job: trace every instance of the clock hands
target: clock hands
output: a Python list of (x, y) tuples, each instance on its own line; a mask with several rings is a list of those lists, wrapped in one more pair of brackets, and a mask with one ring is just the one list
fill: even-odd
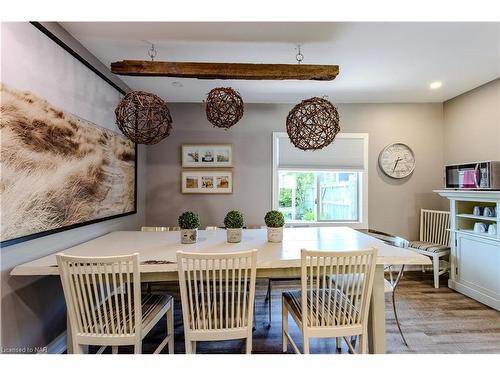
[(399, 162), (400, 161), (404, 159), (401, 158), (399, 156), (395, 162), (394, 169), (393, 167), (393, 172), (394, 172)]

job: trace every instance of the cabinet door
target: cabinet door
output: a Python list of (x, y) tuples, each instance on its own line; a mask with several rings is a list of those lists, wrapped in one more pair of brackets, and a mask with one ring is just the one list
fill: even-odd
[(500, 243), (496, 241), (492, 241), (476, 237), (459, 234), (457, 237), (457, 256), (458, 278), (459, 282), (479, 292), (490, 296), (494, 298), (500, 298)]

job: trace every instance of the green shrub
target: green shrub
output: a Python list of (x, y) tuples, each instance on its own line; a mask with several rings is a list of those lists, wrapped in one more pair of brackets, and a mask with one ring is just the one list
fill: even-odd
[(199, 216), (196, 213), (188, 211), (181, 214), (178, 219), (178, 223), (181, 229), (195, 229), (199, 228), (200, 224)]
[(315, 215), (312, 211), (308, 211), (304, 213), (302, 217), (302, 220), (309, 221), (314, 221), (315, 219)]
[(228, 212), (224, 220), (224, 224), (226, 228), (231, 228), (229, 229), (238, 228), (242, 228), (244, 225), (244, 218), (242, 213), (238, 211), (233, 210)]
[(264, 219), (267, 226), (268, 227), (274, 228), (283, 227), (285, 223), (284, 217), (282, 213), (279, 211), (273, 210), (268, 212), (267, 212)]

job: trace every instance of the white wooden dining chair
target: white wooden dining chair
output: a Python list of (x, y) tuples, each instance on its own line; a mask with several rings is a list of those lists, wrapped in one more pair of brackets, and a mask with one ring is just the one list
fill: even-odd
[[(447, 267), (440, 269), (440, 259), (449, 256), (450, 252), (450, 212), (446, 211), (442, 211), (422, 209), (420, 217), (420, 235), (418, 241), (410, 241), (409, 248), (416, 252), (427, 256), (432, 259), (433, 265), (434, 287), (439, 289), (439, 276), (449, 271)], [(425, 271), (424, 266), (422, 266), (422, 270)]]
[(102, 353), (107, 346), (111, 346), (113, 354), (118, 353), (118, 346), (134, 346), (134, 353), (138, 354), (142, 353), (142, 340), (163, 316), (167, 316), (167, 334), (154, 353), (158, 353), (168, 344), (168, 352), (173, 355), (174, 349), (173, 303), (173, 297), (163, 294), (151, 294), (141, 295), (141, 287), (139, 267), (139, 253), (129, 255), (105, 257), (79, 257), (60, 254), (56, 256), (68, 312), (70, 326), (68, 328), (75, 353), (83, 353), (83, 347), (90, 345), (96, 345), (101, 346), (97, 353)]
[(256, 262), (257, 250), (252, 250), (247, 252), (206, 254), (177, 252), (177, 258), (185, 337), (186, 354), (196, 353), (196, 341), (215, 341), (239, 339), (246, 338), (246, 353), (251, 355), (252, 347), (252, 334), (256, 272)]
[(141, 226), (141, 231), (144, 232), (162, 232), (169, 231), (169, 227), (157, 227), (147, 226), (143, 226), (142, 228)]
[(373, 248), (361, 251), (333, 251), (335, 252), (301, 250), (301, 290), (283, 292), (282, 301), (282, 351), (287, 353), (289, 341), (296, 353), (300, 353), (299, 349), (288, 331), (288, 314), (290, 314), (303, 334), (303, 350), (305, 354), (309, 354), (309, 339), (315, 337), (344, 338), (351, 351), (355, 351), (347, 337), (359, 336), (359, 353), (366, 353), (366, 343), (369, 305), (372, 291), (376, 260), (377, 250)]

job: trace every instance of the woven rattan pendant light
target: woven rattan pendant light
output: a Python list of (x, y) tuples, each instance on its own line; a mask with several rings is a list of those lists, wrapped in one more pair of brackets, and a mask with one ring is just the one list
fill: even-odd
[(334, 105), (325, 98), (314, 97), (303, 101), (295, 106), (288, 114), (286, 122), (286, 127), (289, 138), (293, 145), (302, 150), (316, 150), (321, 149), (331, 144), (340, 130), (339, 121), (339, 115)]
[(158, 143), (169, 135), (172, 127), (172, 119), (168, 108), (165, 102), (159, 97), (153, 94), (141, 91), (128, 92), (120, 102), (115, 110), (116, 120), (116, 124), (126, 137), (135, 143), (150, 145)]
[(207, 97), (206, 104), (206, 114), (208, 121), (216, 127), (227, 129), (233, 126), (242, 118), (244, 111), (244, 104), (242, 99), (238, 92), (231, 88), (218, 87), (220, 88), (215, 88), (210, 91)]
[[(172, 120), (169, 109), (164, 101), (156, 95), (142, 91), (131, 91), (120, 102), (115, 110), (116, 120), (116, 124), (126, 137), (137, 144), (143, 144), (150, 145), (155, 144), (168, 137), (172, 128)], [(153, 43), (147, 53), (153, 62), (158, 52)]]

